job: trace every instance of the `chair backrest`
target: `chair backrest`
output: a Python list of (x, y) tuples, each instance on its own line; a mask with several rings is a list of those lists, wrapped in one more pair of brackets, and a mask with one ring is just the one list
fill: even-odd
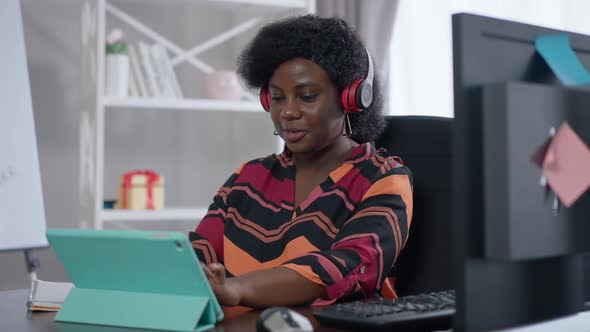
[(454, 288), (452, 284), (451, 254), (451, 159), (452, 119), (428, 116), (386, 116), (387, 125), (385, 131), (375, 142), (377, 148), (384, 147), (390, 155), (399, 156), (412, 172), (414, 181), (414, 200), (413, 217), (408, 240), (394, 267), (395, 287), (400, 296)]

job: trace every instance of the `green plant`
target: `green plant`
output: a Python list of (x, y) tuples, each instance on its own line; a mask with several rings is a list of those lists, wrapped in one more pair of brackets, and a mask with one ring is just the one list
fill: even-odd
[(106, 43), (106, 53), (109, 54), (127, 54), (127, 43), (122, 41), (117, 41), (117, 42), (110, 44)]

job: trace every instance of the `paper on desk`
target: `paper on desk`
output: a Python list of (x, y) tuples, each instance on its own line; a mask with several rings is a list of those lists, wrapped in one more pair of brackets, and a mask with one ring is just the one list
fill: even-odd
[(583, 65), (579, 60), (570, 45), (568, 34), (548, 34), (538, 36), (535, 41), (535, 48), (558, 78), (564, 85), (571, 86), (581, 85), (590, 83), (590, 75)]
[(570, 126), (567, 122), (563, 122), (548, 146), (546, 152), (542, 165), (543, 172), (551, 189), (566, 207), (570, 207), (590, 186), (590, 150)]
[(71, 283), (61, 282), (53, 282), (38, 280), (33, 280), (29, 296), (28, 309), (32, 311), (58, 311), (61, 307), (70, 290), (75, 286)]

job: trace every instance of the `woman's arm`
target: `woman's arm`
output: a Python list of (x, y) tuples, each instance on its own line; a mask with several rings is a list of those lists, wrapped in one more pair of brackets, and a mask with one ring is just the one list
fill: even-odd
[(275, 306), (291, 306), (311, 303), (314, 300), (325, 295), (325, 286), (317, 284), (304, 277), (300, 274), (290, 269), (279, 267), (254, 271), (235, 278), (226, 278), (225, 273), (225, 268), (220, 264), (212, 264), (204, 267), (205, 272), (220, 304), (227, 306), (234, 306), (236, 305), (261, 308)]

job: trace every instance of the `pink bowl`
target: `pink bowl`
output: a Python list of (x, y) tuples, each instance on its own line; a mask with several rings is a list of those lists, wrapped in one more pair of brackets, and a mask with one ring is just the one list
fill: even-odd
[(218, 70), (220, 71), (215, 71), (207, 75), (205, 82), (205, 94), (207, 98), (216, 99), (239, 100), (244, 95), (244, 91), (235, 72), (227, 70)]

